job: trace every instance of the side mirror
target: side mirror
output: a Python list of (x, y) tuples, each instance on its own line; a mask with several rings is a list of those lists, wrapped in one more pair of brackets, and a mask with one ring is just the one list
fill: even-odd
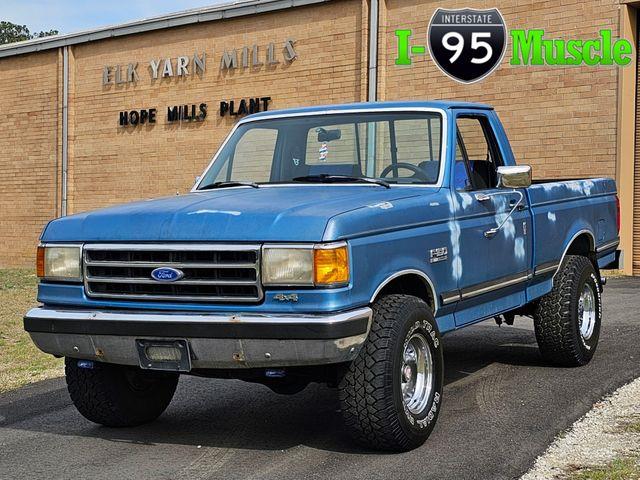
[(201, 176), (197, 176), (195, 179), (194, 183), (192, 187), (192, 191), (197, 186), (201, 179)]
[(497, 168), (498, 180), (498, 187), (503, 188), (524, 188), (529, 187), (532, 183), (532, 168), (528, 165), (523, 165), (521, 166), (501, 166)]

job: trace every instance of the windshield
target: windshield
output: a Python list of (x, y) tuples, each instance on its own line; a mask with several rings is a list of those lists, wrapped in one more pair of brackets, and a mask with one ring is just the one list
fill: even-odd
[(442, 143), (442, 116), (435, 112), (406, 113), (394, 112), (341, 114), (267, 119), (241, 124), (229, 139), (199, 184), (198, 189), (204, 189), (230, 182), (249, 182), (256, 184), (327, 181), (336, 182), (356, 182), (360, 179), (378, 179), (389, 184), (437, 184), (439, 175)]

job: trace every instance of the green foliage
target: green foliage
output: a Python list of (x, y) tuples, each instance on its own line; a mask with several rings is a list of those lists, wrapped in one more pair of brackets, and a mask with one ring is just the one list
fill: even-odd
[(37, 284), (37, 278), (33, 269), (0, 269), (0, 291), (12, 289), (22, 289), (34, 286)]
[(36, 38), (41, 38), (59, 34), (57, 30), (42, 31), (32, 34), (26, 25), (19, 25), (6, 21), (0, 21), (0, 44), (6, 44), (18, 42)]
[(629, 433), (633, 433), (640, 434), (640, 421), (635, 421), (637, 422), (632, 422), (625, 427), (625, 432)]
[(569, 476), (569, 480), (636, 480), (640, 479), (640, 464), (637, 458), (620, 458), (615, 460), (606, 466), (593, 468), (583, 469), (576, 472)]
[(23, 316), (26, 311), (37, 304), (36, 295), (37, 280), (33, 269), (0, 269), (0, 393), (37, 381), (62, 375), (62, 361), (39, 351), (35, 346), (23, 328)]

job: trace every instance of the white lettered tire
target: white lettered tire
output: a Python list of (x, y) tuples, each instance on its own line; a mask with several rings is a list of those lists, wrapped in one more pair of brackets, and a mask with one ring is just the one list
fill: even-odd
[(431, 310), (425, 302), (418, 298), (407, 295), (388, 295), (378, 300), (373, 306), (374, 314), (370, 333), (358, 356), (347, 368), (339, 385), (341, 408), (346, 428), (355, 440), (367, 447), (381, 450), (398, 451), (410, 450), (424, 443), (434, 428), (442, 403), (442, 392), (444, 375), (442, 345), (439, 331)]
[(598, 275), (591, 261), (583, 256), (567, 255), (555, 277), (552, 291), (541, 298), (536, 307), (534, 314), (534, 322), (536, 338), (542, 355), (549, 362), (559, 366), (576, 367), (589, 363), (597, 348), (601, 328), (602, 308), (601, 288)]

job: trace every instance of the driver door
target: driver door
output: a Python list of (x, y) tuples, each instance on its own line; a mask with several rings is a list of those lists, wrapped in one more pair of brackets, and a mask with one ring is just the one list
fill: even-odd
[[(525, 288), (528, 280), (531, 251), (530, 214), (525, 192), (521, 190), (497, 189), (497, 167), (504, 164), (504, 156), (499, 147), (489, 116), (475, 112), (459, 112), (456, 117), (456, 137), (457, 141), (452, 193), (456, 221), (459, 227), (459, 269), (457, 277), (459, 297), (455, 313), (456, 324), (461, 325), (495, 315), (525, 303)], [(500, 227), (495, 235), (491, 235), (491, 230)]]

